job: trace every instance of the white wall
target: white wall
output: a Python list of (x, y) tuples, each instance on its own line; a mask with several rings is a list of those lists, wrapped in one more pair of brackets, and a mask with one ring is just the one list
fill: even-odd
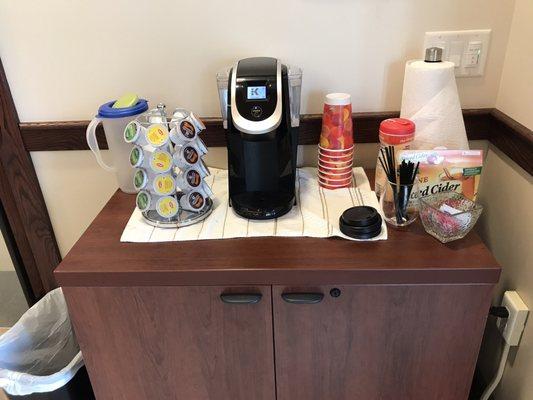
[[(533, 178), (515, 163), (495, 148), (489, 154), (481, 186), (480, 199), (486, 206), (480, 225), (481, 234), (503, 267), (503, 273), (495, 295), (495, 304), (500, 301), (504, 290), (517, 290), (530, 309), (533, 309), (533, 251), (531, 245), (533, 234), (533, 211), (531, 207), (533, 199)], [(533, 130), (533, 47), (530, 42), (533, 35), (533, 2), (529, 0), (517, 0), (505, 60), (499, 93), (497, 99), (497, 108)], [(533, 321), (530, 315), (519, 346), (511, 352), (502, 381), (494, 395), (497, 400), (533, 400)], [(489, 321), (480, 357), (482, 370), (487, 379), (497, 366), (501, 338), (494, 326), (493, 321)]]
[(61, 254), (65, 256), (116, 190), (117, 186), (114, 175), (99, 168), (96, 164), (94, 157), (90, 151), (60, 151), (56, 152), (33, 152), (31, 156), (49, 213), (51, 221)]
[(533, 128), (533, 46), (531, 42), (533, 35), (533, 1), (529, 0), (517, 0), (508, 44), (505, 59), (505, 61), (496, 103), (496, 107), (532, 130)]
[[(484, 206), (484, 211), (477, 228), (483, 239), (503, 268), (502, 276), (494, 294), (494, 304), (499, 304), (505, 290), (516, 290), (529, 307), (533, 309), (533, 252), (531, 247), (533, 212), (531, 207), (533, 196), (533, 177), (497, 149), (491, 146), (485, 162), (482, 181), (480, 185), (479, 200)], [(533, 323), (530, 317), (519, 346), (511, 351), (502, 381), (495, 393), (495, 400), (533, 400)], [(499, 361), (502, 338), (496, 328), (494, 318), (489, 318), (487, 325), (487, 329), (480, 355), (480, 365), (483, 376), (487, 382), (491, 380)]]
[(95, 113), (99, 104), (126, 91), (135, 91), (155, 103), (162, 101), (171, 107), (181, 105), (205, 116), (219, 116), (215, 79), (216, 71), (240, 58), (255, 55), (272, 55), (304, 68), (303, 113), (320, 112), (323, 93), (344, 90), (353, 95), (354, 111), (399, 110), (405, 60), (421, 56), (424, 31), (491, 28), (493, 32), (485, 77), (458, 80), (463, 107), (494, 107), (513, 8), (514, 0), (454, 0), (438, 1), (416, 0), (230, 0), (132, 1), (8, 0), (0, 2), (0, 51), (21, 121), (87, 119)]

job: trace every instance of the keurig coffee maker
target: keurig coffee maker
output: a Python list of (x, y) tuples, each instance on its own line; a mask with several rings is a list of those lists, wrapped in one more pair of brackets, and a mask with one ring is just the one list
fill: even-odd
[(231, 207), (237, 214), (249, 219), (272, 219), (286, 214), (295, 204), (295, 184), (300, 103), (301, 71), (297, 68), (285, 66), (278, 59), (265, 57), (256, 57), (240, 60), (232, 67), (217, 75), (222, 112), (226, 129), (228, 157), (229, 197)]

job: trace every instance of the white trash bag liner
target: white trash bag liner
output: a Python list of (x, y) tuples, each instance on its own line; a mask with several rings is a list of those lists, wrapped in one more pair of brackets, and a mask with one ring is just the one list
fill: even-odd
[(82, 356), (71, 325), (66, 304), (61, 287), (48, 293), (37, 303), (27, 311), (13, 327), (0, 337), (0, 385), (9, 395), (26, 395), (37, 392), (51, 392), (67, 384), (83, 364)]

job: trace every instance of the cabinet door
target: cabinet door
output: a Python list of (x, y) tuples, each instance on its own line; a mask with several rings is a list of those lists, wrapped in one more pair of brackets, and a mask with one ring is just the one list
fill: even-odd
[(421, 285), (411, 286), (371, 285), (367, 286), (335, 286), (341, 291), (332, 291), (333, 286), (314, 288), (290, 288), (275, 286), (273, 290), (277, 391), (277, 400), (418, 400), (467, 399), (488, 310), (492, 285)]
[[(231, 290), (221, 287), (183, 287), (80, 288), (68, 287), (64, 291), (75, 330), (96, 395), (99, 400), (111, 399), (144, 400), (148, 399), (241, 400), (274, 400), (274, 377), (271, 287), (240, 288)], [(222, 293), (260, 293), (263, 298), (237, 296), (221, 298)]]

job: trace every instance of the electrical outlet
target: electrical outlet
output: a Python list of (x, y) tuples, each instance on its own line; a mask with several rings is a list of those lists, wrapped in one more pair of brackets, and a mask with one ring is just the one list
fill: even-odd
[(505, 291), (501, 305), (507, 308), (509, 312), (509, 317), (506, 319), (498, 319), (497, 325), (505, 341), (511, 346), (517, 346), (520, 340), (525, 325), (529, 310), (516, 291)]
[(448, 31), (426, 32), (425, 35), (423, 55), (427, 47), (439, 47), (443, 49), (443, 61), (452, 61), (455, 65), (455, 77), (466, 77), (483, 76), (488, 52), (491, 29), (485, 29), (483, 30)]

